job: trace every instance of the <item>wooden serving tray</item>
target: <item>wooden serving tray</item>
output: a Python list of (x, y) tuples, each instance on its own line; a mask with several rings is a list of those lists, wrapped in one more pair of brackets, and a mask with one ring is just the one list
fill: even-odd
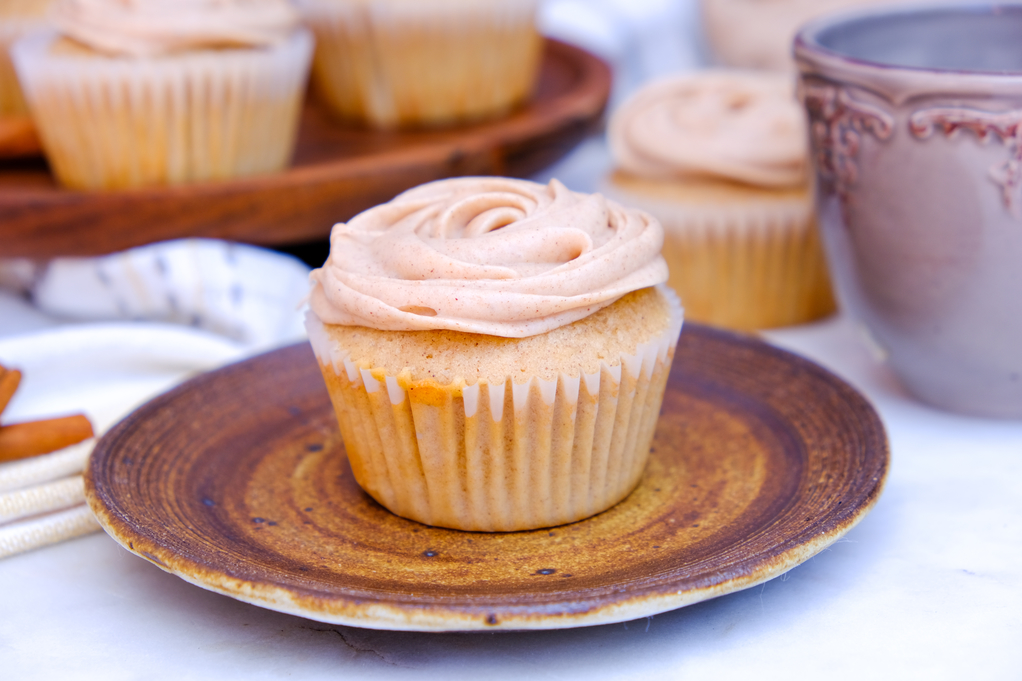
[(561, 158), (599, 124), (610, 92), (610, 67), (586, 51), (549, 39), (535, 96), (529, 103), (506, 118), (461, 127), (403, 132), (386, 132), (338, 124), (311, 98), (304, 109), (293, 166), (281, 173), (219, 182), (108, 192), (73, 191), (59, 188), (41, 159), (0, 161), (0, 256), (39, 257), (104, 254), (147, 243), (190, 236), (219, 238), (271, 246), (326, 239), (332, 225), (420, 183), (451, 176), (476, 175), (528, 176)]

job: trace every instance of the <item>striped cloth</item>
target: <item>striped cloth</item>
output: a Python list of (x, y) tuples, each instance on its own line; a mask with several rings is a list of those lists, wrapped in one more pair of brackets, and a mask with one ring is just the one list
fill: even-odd
[[(189, 239), (150, 245), (107, 256), (88, 258), (60, 258), (44, 263), (0, 258), (0, 364), (23, 371), (22, 384), (0, 419), (4, 424), (83, 411), (100, 435), (138, 405), (195, 374), (303, 338), (303, 302), (308, 292), (308, 267), (293, 258), (254, 247), (211, 240)], [(54, 453), (0, 465), (0, 559), (101, 529), (85, 502), (82, 474), (95, 439)]]

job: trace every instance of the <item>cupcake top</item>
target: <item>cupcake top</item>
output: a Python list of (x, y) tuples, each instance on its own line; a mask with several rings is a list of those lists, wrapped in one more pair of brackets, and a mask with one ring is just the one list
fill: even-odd
[(299, 25), (299, 15), (287, 0), (61, 0), (54, 6), (53, 21), (62, 33), (100, 52), (136, 56), (150, 56), (206, 48), (271, 46), (286, 40)]
[(713, 177), (767, 187), (788, 187), (804, 184), (808, 176), (808, 142), (804, 115), (794, 97), (793, 79), (788, 75), (748, 72), (706, 71), (662, 80), (644, 87), (620, 107), (611, 118), (608, 134), (611, 151), (619, 168), (634, 175), (651, 178), (692, 177)]
[(325, 323), (389, 330), (451, 330), (514, 338), (534, 336), (577, 321), (613, 303), (627, 293), (667, 281), (667, 267), (660, 253), (664, 234), (659, 222), (644, 212), (627, 209), (601, 196), (571, 192), (555, 179), (548, 185), (506, 178), (456, 178), (424, 184), (332, 228), (330, 256), (323, 267), (312, 272), (311, 310)]

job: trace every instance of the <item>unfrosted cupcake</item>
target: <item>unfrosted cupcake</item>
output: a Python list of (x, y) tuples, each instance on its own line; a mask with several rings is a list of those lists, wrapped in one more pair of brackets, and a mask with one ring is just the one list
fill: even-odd
[(382, 127), (433, 125), (454, 123), (501, 115), (530, 97), (539, 64), (542, 42), (535, 26), (536, 0), (298, 0), (307, 22), (315, 33), (317, 44), (312, 76), (316, 91), (338, 117)]
[(220, 179), (279, 170), (290, 161), (313, 44), (311, 35), (299, 26), (299, 16), (286, 0), (59, 0), (52, 15), (58, 30), (31, 34), (16, 42), (11, 53), (50, 164), (60, 182), (72, 188), (106, 189)]
[(594, 195), (576, 194), (554, 180), (549, 186), (502, 178), (460, 178), (425, 184), (333, 228), (330, 256), (323, 268), (313, 271), (309, 335), (333, 401), (353, 473), (364, 490), (393, 513), (424, 523), (463, 530), (512, 531), (569, 523), (603, 511), (624, 498), (637, 485), (645, 465), (681, 323), (681, 310), (676, 297), (662, 285), (667, 273), (660, 251), (662, 232), (657, 220)]
[(51, 0), (2, 0), (0, 4), (0, 118), (22, 117), (28, 115), (28, 108), (23, 99), (14, 68), (8, 54), (9, 47), (25, 33), (44, 28), (47, 9)]
[(787, 76), (753, 72), (709, 71), (674, 77), (648, 85), (621, 106), (610, 121), (608, 137), (616, 168), (605, 184), (605, 193), (618, 201), (641, 208), (659, 219), (665, 230), (664, 254), (670, 269), (670, 285), (681, 296), (689, 319), (745, 330), (796, 324), (823, 316), (835, 309), (815, 223), (804, 115), (793, 98), (793, 83)]

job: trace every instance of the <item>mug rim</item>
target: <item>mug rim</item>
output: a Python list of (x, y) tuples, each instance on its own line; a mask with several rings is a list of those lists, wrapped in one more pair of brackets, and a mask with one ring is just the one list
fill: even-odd
[(911, 4), (860, 9), (839, 12), (809, 21), (798, 30), (794, 39), (792, 52), (796, 60), (821, 61), (884, 73), (899, 72), (923, 74), (963, 76), (1022, 81), (1022, 70), (981, 70), (899, 65), (853, 56), (827, 47), (819, 42), (819, 36), (824, 32), (843, 25), (850, 25), (872, 19), (924, 14), (991, 14), (1000, 9), (1022, 16), (1022, 3), (953, 3), (937, 2), (930, 4)]

